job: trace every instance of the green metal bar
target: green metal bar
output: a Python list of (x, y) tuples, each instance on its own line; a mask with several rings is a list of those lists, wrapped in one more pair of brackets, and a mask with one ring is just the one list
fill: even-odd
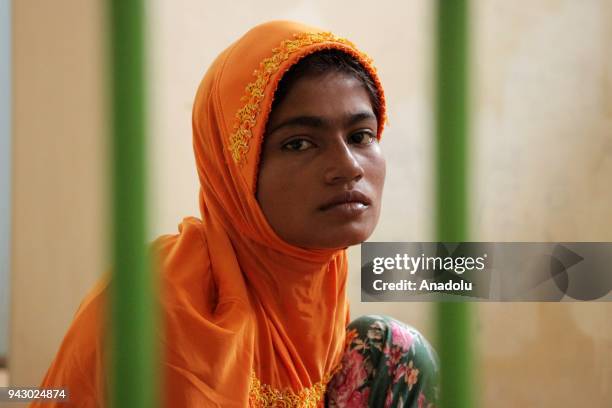
[[(468, 140), (469, 99), (468, 92), (468, 0), (437, 0), (437, 26), (436, 155), (437, 166), (436, 177), (436, 226), (437, 240), (447, 242), (460, 242), (469, 240), (468, 224)], [(438, 347), (441, 363), (441, 406), (449, 408), (475, 407), (473, 368), (473, 361), (471, 307), (469, 303), (451, 303), (439, 302), (437, 309), (437, 331)]]
[(154, 287), (146, 243), (146, 223), (147, 215), (145, 203), (146, 169), (145, 123), (144, 36), (143, 0), (111, 0), (109, 4), (110, 29), (113, 132), (113, 203), (114, 231), (111, 246), (114, 253), (114, 271), (112, 283), (110, 312), (112, 332), (110, 340), (111, 368), (111, 390), (110, 405), (114, 407), (147, 408), (155, 407), (157, 402), (155, 376), (155, 304), (153, 294)]

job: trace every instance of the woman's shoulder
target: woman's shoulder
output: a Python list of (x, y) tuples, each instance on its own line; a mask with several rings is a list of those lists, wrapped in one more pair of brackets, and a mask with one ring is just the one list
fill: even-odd
[(178, 233), (163, 235), (154, 240), (151, 246), (152, 250), (151, 256), (154, 267), (161, 271), (162, 278), (172, 279), (180, 275), (178, 271), (190, 270), (194, 272), (202, 273), (205, 269), (209, 267), (209, 260), (208, 247), (203, 229), (202, 221), (194, 217), (185, 218), (178, 226)]
[[(70, 388), (70, 400), (77, 406), (91, 406), (103, 404), (103, 398), (107, 385), (103, 372), (105, 360), (104, 334), (106, 330), (106, 313), (108, 298), (109, 277), (104, 275), (90, 291), (81, 303), (53, 361), (50, 366), (41, 384), (42, 388)], [(31, 407), (38, 407), (35, 402)]]
[(203, 224), (200, 219), (193, 217), (186, 217), (179, 225), (177, 234), (159, 236), (153, 243), (153, 252), (152, 256), (154, 267), (159, 270), (161, 297), (165, 309), (169, 308), (190, 306), (204, 315), (211, 314), (217, 304), (217, 289), (210, 269), (211, 265), (208, 246), (203, 229)]
[(155, 257), (158, 257), (159, 260), (163, 260), (176, 253), (177, 249), (190, 249), (196, 251), (201, 251), (207, 246), (203, 232), (203, 221), (195, 217), (186, 217), (178, 225), (178, 232), (174, 234), (165, 234), (160, 236), (153, 241), (151, 245)]

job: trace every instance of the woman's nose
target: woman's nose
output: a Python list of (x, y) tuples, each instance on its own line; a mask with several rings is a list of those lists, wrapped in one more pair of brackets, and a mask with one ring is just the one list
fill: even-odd
[(352, 146), (344, 141), (340, 143), (336, 143), (332, 146), (329, 147), (329, 150), (325, 156), (326, 164), (325, 179), (326, 183), (331, 184), (353, 182), (359, 181), (364, 176), (364, 170), (351, 147)]

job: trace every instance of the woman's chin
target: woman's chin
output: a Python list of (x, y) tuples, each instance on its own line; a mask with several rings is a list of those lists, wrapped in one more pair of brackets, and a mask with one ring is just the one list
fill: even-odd
[(373, 228), (336, 228), (332, 231), (329, 231), (325, 234), (314, 237), (306, 242), (302, 242), (300, 246), (309, 249), (341, 249), (362, 243), (370, 237), (373, 231)]

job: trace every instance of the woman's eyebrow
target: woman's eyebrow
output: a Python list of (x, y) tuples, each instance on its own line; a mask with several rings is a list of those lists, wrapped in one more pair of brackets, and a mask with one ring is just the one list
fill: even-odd
[[(302, 115), (290, 118), (273, 127), (268, 132), (269, 135), (284, 127), (298, 126), (302, 126), (316, 128), (320, 128), (329, 127), (331, 122), (329, 119), (319, 116)], [(377, 119), (373, 112), (369, 111), (364, 111), (348, 114), (347, 114), (343, 121), (346, 126), (350, 126), (362, 121), (365, 120)]]
[(346, 121), (346, 125), (350, 126), (362, 121), (367, 120), (377, 120), (377, 118), (373, 112), (371, 111), (361, 111), (363, 112), (358, 112), (353, 114), (347, 115)]
[(324, 118), (317, 116), (310, 116), (304, 115), (290, 118), (282, 122), (274, 127), (268, 131), (269, 135), (284, 127), (299, 126), (311, 127), (316, 128), (320, 128), (325, 127), (327, 123)]

